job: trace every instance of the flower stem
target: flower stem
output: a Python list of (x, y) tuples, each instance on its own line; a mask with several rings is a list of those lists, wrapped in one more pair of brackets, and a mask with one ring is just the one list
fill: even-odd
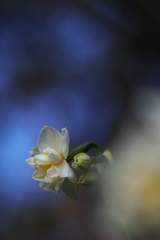
[(83, 152), (85, 153), (91, 149), (91, 148), (95, 148), (97, 150), (98, 154), (102, 154), (102, 152), (99, 146), (99, 145), (94, 142), (87, 142), (85, 143), (84, 143), (76, 148), (70, 152), (66, 160), (68, 161), (66, 162), (70, 162), (73, 158), (73, 157), (79, 153)]
[(124, 231), (124, 235), (126, 240), (132, 240), (131, 236), (128, 230), (126, 228)]

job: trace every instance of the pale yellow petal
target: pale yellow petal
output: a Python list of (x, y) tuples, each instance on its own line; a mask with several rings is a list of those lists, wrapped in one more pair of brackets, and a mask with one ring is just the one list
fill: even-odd
[(34, 159), (34, 157), (32, 157), (27, 159), (26, 158), (26, 163), (35, 168), (36, 166)]
[(39, 170), (39, 169), (33, 173), (32, 178), (37, 181), (45, 181), (44, 176), (45, 178), (46, 171), (44, 170)]

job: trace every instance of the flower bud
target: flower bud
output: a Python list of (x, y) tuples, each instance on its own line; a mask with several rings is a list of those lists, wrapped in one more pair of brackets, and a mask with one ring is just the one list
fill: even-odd
[(102, 155), (106, 157), (107, 158), (109, 163), (112, 164), (113, 162), (113, 157), (110, 151), (106, 149), (103, 153)]
[(80, 176), (78, 184), (79, 183), (81, 185), (86, 186), (88, 187), (92, 185), (97, 181), (98, 177), (98, 176), (97, 172), (93, 170), (90, 170), (86, 172)]
[(80, 153), (74, 156), (74, 162), (72, 163), (72, 167), (79, 171), (82, 171), (87, 169), (90, 168), (91, 164), (91, 161), (90, 156), (85, 153)]

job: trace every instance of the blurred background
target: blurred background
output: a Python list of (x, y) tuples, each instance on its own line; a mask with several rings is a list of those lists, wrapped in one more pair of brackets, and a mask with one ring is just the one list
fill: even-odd
[[(68, 128), (70, 135), (70, 150), (85, 141), (94, 141), (101, 145), (103, 149), (108, 148), (114, 140), (123, 120), (139, 104), (135, 100), (138, 92), (141, 97), (141, 89), (159, 91), (160, 81), (160, 18), (159, 11), (160, 4), (158, 0), (147, 1), (143, 0), (96, 0), (59, 1), (53, 0), (34, 0), (22, 1), (0, 0), (0, 119), (1, 146), (0, 157), (1, 174), (0, 189), (0, 239), (47, 240), (55, 238), (62, 239), (92, 240), (114, 239), (109, 234), (104, 236), (96, 223), (94, 212), (97, 207), (102, 196), (100, 184), (88, 189), (81, 186), (78, 201), (69, 200), (63, 193), (56, 194), (42, 191), (31, 177), (34, 170), (24, 162), (29, 156), (29, 151), (37, 142), (38, 135), (41, 129), (45, 125), (53, 127), (59, 130), (64, 127)], [(125, 239), (119, 235), (116, 239)]]

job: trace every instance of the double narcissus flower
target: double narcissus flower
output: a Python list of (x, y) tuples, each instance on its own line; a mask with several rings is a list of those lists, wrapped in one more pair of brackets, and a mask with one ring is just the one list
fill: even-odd
[(27, 159), (26, 161), (28, 164), (36, 169), (32, 176), (33, 179), (36, 180), (40, 188), (47, 191), (53, 191), (57, 193), (62, 189), (64, 192), (72, 198), (77, 198), (78, 188), (77, 179), (73, 171), (66, 160), (69, 152), (69, 137), (68, 130), (65, 128), (62, 129), (62, 133), (59, 133), (56, 129), (49, 127), (45, 126), (41, 131), (39, 136), (38, 143), (31, 151), (31, 158)]

